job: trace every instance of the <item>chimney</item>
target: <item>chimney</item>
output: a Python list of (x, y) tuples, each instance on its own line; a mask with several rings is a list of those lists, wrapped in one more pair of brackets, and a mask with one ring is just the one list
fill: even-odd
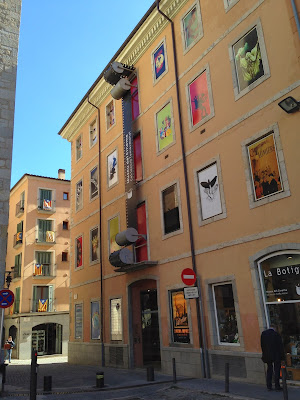
[(63, 169), (59, 169), (58, 172), (58, 179), (65, 180), (65, 170)]

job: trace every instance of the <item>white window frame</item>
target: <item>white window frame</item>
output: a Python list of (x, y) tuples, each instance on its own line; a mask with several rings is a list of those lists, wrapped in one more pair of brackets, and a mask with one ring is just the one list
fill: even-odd
[[(182, 211), (181, 206), (180, 187), (179, 180), (175, 180), (175, 181), (169, 183), (163, 187), (159, 189), (160, 195), (160, 201), (161, 219), (162, 239), (163, 240), (167, 239), (173, 236), (184, 233), (183, 232), (183, 226)], [(164, 217), (164, 210), (163, 195), (163, 191), (175, 185), (176, 185), (177, 194), (177, 198), (179, 211), (179, 216), (180, 228), (176, 231), (165, 234)]]
[[(96, 118), (90, 123), (89, 128), (89, 139), (90, 149), (94, 147), (98, 141), (98, 127), (97, 129), (98, 124), (97, 123), (98, 119)], [(93, 137), (93, 132), (96, 132), (96, 136), (94, 144), (92, 140)]]

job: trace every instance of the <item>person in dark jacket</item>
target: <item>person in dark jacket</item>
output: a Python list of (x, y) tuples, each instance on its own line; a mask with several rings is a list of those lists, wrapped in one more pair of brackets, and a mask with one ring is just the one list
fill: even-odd
[(282, 340), (279, 334), (276, 332), (275, 327), (271, 326), (270, 328), (262, 332), (261, 337), (262, 361), (267, 364), (267, 373), (266, 382), (268, 390), (272, 390), (272, 380), (273, 372), (274, 370), (275, 386), (275, 390), (278, 391), (282, 390), (279, 381), (280, 377), (281, 361), (284, 360), (284, 349)]

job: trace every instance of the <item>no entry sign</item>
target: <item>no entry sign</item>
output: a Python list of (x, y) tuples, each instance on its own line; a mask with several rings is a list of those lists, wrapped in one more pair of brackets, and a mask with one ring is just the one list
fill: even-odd
[(11, 290), (5, 289), (0, 291), (0, 308), (5, 308), (9, 307), (13, 304), (14, 300), (14, 294)]
[(183, 270), (181, 274), (181, 278), (184, 284), (185, 284), (189, 286), (195, 285), (194, 284), (196, 280), (196, 275), (194, 271), (190, 268), (187, 268)]

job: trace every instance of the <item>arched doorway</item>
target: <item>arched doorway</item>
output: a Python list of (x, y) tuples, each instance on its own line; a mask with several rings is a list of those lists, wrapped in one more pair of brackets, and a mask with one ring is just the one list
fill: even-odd
[(62, 354), (62, 325), (54, 323), (49, 323), (45, 324), (41, 324), (36, 326), (32, 328), (32, 347), (38, 351), (38, 355)]
[(154, 366), (160, 367), (161, 358), (160, 349), (160, 335), (159, 320), (158, 305), (156, 281), (150, 279), (136, 282), (130, 286), (130, 301), (132, 313), (131, 322), (132, 320), (131, 339), (132, 346), (133, 366), (136, 367), (142, 367), (150, 364)]
[(18, 354), (17, 356), (16, 351), (17, 347), (18, 349), (17, 342), (18, 336), (17, 338), (18, 331), (17, 327), (15, 325), (11, 325), (9, 329), (9, 333), (8, 336), (11, 336), (15, 344), (15, 347), (13, 351), (12, 352), (12, 358), (18, 358)]

